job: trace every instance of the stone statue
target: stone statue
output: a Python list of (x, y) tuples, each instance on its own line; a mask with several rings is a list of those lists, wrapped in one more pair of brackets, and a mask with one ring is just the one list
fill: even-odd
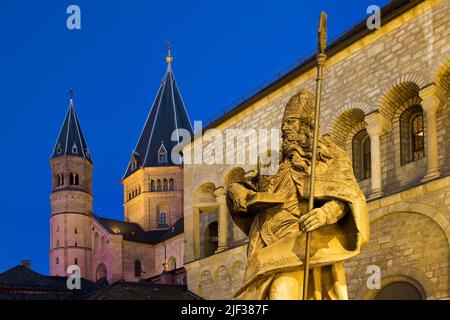
[(235, 178), (227, 187), (227, 201), (234, 221), (249, 237), (247, 256), (248, 258), (243, 287), (235, 294), (235, 298), (258, 300), (268, 299), (275, 300), (296, 300), (302, 298), (303, 271), (306, 232), (312, 231), (309, 283), (307, 299), (319, 300), (330, 299), (348, 299), (344, 266), (343, 261), (357, 255), (369, 239), (368, 213), (365, 198), (355, 179), (351, 163), (344, 150), (326, 137), (319, 137), (314, 200), (314, 209), (308, 212), (309, 186), (309, 177), (312, 155), (312, 145), (314, 102), (314, 95), (305, 90), (301, 90), (286, 105), (282, 123), (282, 146), (278, 171), (273, 176), (264, 176), (255, 170)]

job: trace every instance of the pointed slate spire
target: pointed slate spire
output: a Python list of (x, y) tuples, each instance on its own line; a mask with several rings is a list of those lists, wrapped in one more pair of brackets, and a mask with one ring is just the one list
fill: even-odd
[(133, 152), (124, 177), (125, 178), (141, 167), (168, 166), (175, 166), (171, 158), (171, 152), (177, 141), (171, 141), (172, 132), (177, 129), (187, 129), (193, 137), (193, 130), (183, 101), (173, 73), (171, 65), (173, 60), (170, 51), (171, 46), (169, 44), (169, 50), (167, 58), (166, 56), (167, 69), (163, 78), (155, 99), (152, 106), (135, 148)]
[(83, 134), (80, 126), (79, 122), (74, 106), (74, 102), (73, 97), (74, 93), (73, 89), (69, 89), (70, 98), (69, 107), (67, 112), (52, 153), (51, 159), (61, 156), (73, 156), (82, 157), (86, 159), (92, 163), (92, 159)]

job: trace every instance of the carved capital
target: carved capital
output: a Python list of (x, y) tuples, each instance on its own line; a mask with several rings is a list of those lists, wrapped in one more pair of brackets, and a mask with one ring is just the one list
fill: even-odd
[(226, 188), (222, 186), (220, 187), (218, 187), (214, 192), (214, 193), (216, 196), (216, 201), (220, 204), (222, 203), (226, 203)]
[(422, 108), (426, 114), (435, 113), (439, 107), (443, 104), (443, 99), (442, 101), (441, 95), (438, 88), (437, 88), (436, 84), (433, 83), (423, 88), (419, 91), (419, 95), (422, 100)]
[(386, 119), (381, 113), (377, 112), (373, 112), (365, 116), (366, 129), (370, 137), (376, 136), (380, 136), (390, 131), (391, 129), (391, 122)]

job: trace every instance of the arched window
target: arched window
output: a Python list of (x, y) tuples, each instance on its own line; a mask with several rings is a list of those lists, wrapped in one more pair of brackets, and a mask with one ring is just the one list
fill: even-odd
[(61, 176), (61, 184), (59, 185), (64, 186), (64, 173), (62, 173)]
[(72, 154), (78, 154), (78, 148), (75, 142), (72, 146)]
[(99, 234), (96, 232), (94, 236), (94, 251), (98, 251), (99, 247)]
[(77, 242), (76, 243), (75, 241), (74, 246), (77, 247)]
[(78, 265), (78, 259), (76, 258), (74, 258), (74, 264), (77, 265)]
[(204, 251), (205, 257), (207, 257), (213, 255), (218, 248), (218, 222), (216, 221), (209, 224), (205, 231), (204, 240)]
[(162, 191), (161, 180), (158, 179), (157, 182), (157, 191)]
[(170, 257), (168, 260), (168, 271), (175, 270), (176, 268), (176, 259), (174, 257)]
[(163, 189), (164, 191), (168, 191), (168, 183), (167, 179), (164, 179), (163, 182)]
[(401, 154), (401, 164), (404, 165), (414, 161), (419, 160), (425, 157), (425, 135), (423, 113), (422, 109), (420, 105), (416, 105), (404, 111), (400, 117), (400, 132)]
[(141, 186), (138, 186), (138, 194), (141, 194)]
[(70, 173), (69, 181), (70, 185), (73, 185), (74, 183), (74, 174), (72, 173)]
[(150, 191), (153, 192), (155, 191), (155, 184), (154, 180), (151, 180), (150, 187)]
[(171, 178), (169, 181), (169, 190), (172, 191), (175, 189), (174, 183), (174, 179)]
[(97, 266), (96, 273), (96, 281), (97, 281), (105, 277), (107, 277), (107, 270), (105, 264), (101, 263)]
[(59, 264), (59, 257), (56, 257), (56, 264)]
[(79, 175), (78, 174), (74, 174), (74, 185), (79, 185)]
[(353, 168), (356, 179), (359, 181), (367, 179), (371, 177), (371, 151), (370, 138), (366, 130), (362, 130), (355, 135), (352, 141), (352, 148)]
[(424, 150), (424, 121), (422, 113), (415, 113), (411, 118), (410, 122), (411, 142), (411, 146), (412, 160), (415, 161), (424, 158), (425, 155)]
[(142, 272), (141, 266), (141, 262), (139, 260), (135, 260), (134, 265), (134, 274), (136, 277), (140, 277)]
[(79, 233), (77, 232), (77, 228), (74, 229), (74, 234), (75, 234)]
[(60, 176), (58, 173), (55, 177), (55, 183), (56, 187), (59, 187), (61, 182), (60, 180)]
[(167, 225), (167, 213), (165, 212), (161, 212), (159, 217), (160, 219), (159, 218), (159, 223), (162, 227), (163, 226)]

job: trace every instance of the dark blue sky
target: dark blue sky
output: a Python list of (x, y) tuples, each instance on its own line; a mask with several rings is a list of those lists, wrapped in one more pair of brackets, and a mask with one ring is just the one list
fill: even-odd
[[(76, 88), (75, 106), (94, 162), (94, 210), (97, 215), (123, 219), (121, 179), (165, 70), (166, 40), (173, 40), (174, 72), (192, 121), (206, 119), (283, 68), (301, 58), (315, 48), (318, 15), (322, 9), (329, 13), (329, 35), (332, 39), (367, 16), (366, 9), (371, 4), (384, 5), (388, 0), (245, 1), (241, 0), (210, 1), (119, 1), (79, 0), (39, 1), (2, 1), (0, 12), (0, 31), (2, 35), (0, 43), (0, 138), (2, 178), (1, 189), (0, 272), (17, 264), (23, 259), (31, 259), (34, 270), (48, 274), (49, 229), (51, 178), (49, 158), (68, 106), (67, 88)], [(66, 27), (66, 9), (71, 3), (81, 7), (81, 30), (70, 31)]]

